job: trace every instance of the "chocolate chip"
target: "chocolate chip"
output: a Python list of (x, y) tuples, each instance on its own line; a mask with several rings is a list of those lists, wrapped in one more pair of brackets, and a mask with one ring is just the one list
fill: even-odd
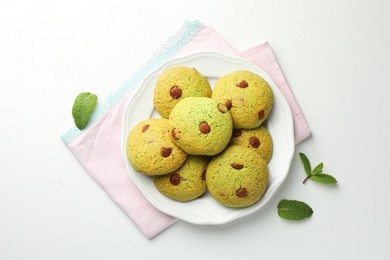
[(232, 103), (231, 100), (226, 100), (225, 103), (225, 105), (229, 111), (232, 107)]
[(236, 83), (236, 86), (241, 88), (245, 88), (248, 87), (248, 83), (244, 80), (243, 79), (240, 83)]
[(260, 120), (262, 120), (264, 118), (265, 114), (264, 110), (261, 110), (258, 114), (259, 121)]
[(170, 183), (175, 186), (176, 186), (180, 183), (181, 179), (180, 175), (176, 173), (175, 173), (171, 175), (170, 178)]
[(206, 180), (206, 171), (205, 169), (202, 173), (201, 178), (202, 180)]
[(200, 132), (203, 132), (201, 133), (206, 134), (210, 132), (211, 130), (211, 129), (208, 123), (207, 122), (203, 122), (199, 124), (199, 128)]
[(179, 138), (177, 136), (175, 128), (174, 127), (171, 131), (171, 135), (174, 140), (179, 140)]
[(242, 131), (238, 129), (233, 129), (232, 137), (233, 136), (234, 137), (238, 137), (242, 135)]
[(236, 196), (241, 197), (239, 198), (244, 198), (248, 196), (248, 192), (247, 192), (246, 188), (238, 188), (240, 189), (236, 190)]
[(238, 169), (238, 170), (243, 168), (243, 165), (241, 164), (236, 163), (232, 163), (231, 166), (232, 168), (237, 169)]
[(161, 153), (162, 157), (166, 157), (170, 156), (172, 152), (172, 148), (168, 148), (162, 147), (161, 149)]
[(148, 131), (146, 130), (148, 129), (150, 125), (146, 124), (148, 125), (144, 125), (142, 128), (142, 132)]
[(251, 137), (249, 141), (250, 145), (254, 148), (258, 148), (260, 145), (260, 141), (257, 137), (253, 136), (254, 137)]
[(175, 99), (177, 99), (181, 97), (182, 95), (182, 90), (177, 86), (173, 86), (170, 90), (170, 96)]
[(228, 112), (228, 108), (224, 105), (225, 104), (219, 103), (217, 107), (218, 107), (218, 109), (221, 113), (225, 113)]

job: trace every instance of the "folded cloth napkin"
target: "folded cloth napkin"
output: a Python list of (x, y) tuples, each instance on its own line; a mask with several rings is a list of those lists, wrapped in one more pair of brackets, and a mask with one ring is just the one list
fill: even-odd
[(243, 52), (238, 52), (231, 46), (216, 32), (211, 28), (197, 21), (192, 22), (186, 21), (182, 27), (157, 51), (149, 61), (119, 87), (104, 103), (99, 105), (91, 116), (88, 127), (82, 131), (74, 127), (61, 137), (64, 142), (85, 170), (101, 187), (116, 204), (125, 212), (149, 239), (160, 233), (176, 221), (174, 217), (166, 215), (155, 208), (144, 198), (129, 176), (121, 152), (121, 140), (122, 116), (127, 103), (134, 95), (135, 91), (147, 74), (157, 68), (163, 63), (170, 59), (196, 52), (205, 51), (213, 51), (243, 57), (267, 72), (285, 96), (291, 108), (293, 116), (296, 144), (310, 136), (310, 130), (306, 121), (286, 81), (269, 44), (265, 42)]

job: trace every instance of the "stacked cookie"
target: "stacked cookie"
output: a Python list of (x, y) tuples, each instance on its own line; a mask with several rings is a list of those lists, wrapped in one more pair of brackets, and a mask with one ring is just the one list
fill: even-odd
[(127, 153), (129, 162), (136, 171), (146, 175), (152, 176), (156, 187), (162, 194), (176, 201), (190, 201), (200, 197), (208, 190), (214, 199), (222, 205), (230, 207), (247, 207), (259, 201), (266, 189), (268, 181), (268, 169), (267, 165), (272, 155), (272, 138), (263, 123), (267, 118), (271, 111), (273, 103), (273, 95), (272, 90), (265, 80), (253, 72), (242, 70), (232, 72), (219, 78), (212, 90), (206, 78), (193, 68), (178, 66), (165, 71), (157, 80), (153, 99), (155, 108), (163, 118), (152, 118), (139, 123), (129, 134), (127, 142)]

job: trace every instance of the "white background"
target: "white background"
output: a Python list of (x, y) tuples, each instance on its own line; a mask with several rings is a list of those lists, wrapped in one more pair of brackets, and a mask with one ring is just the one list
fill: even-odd
[[(0, 202), (0, 259), (259, 259), (390, 259), (389, 237), (390, 225), (389, 165), (390, 157), (390, 3), (386, 1), (338, 0), (316, 1), (221, 1), (200, 0), (196, 1), (146, 1), (4, 1), (0, 3)], [(185, 19), (198, 20), (213, 28), (240, 51), (265, 40), (269, 41), (312, 130), (312, 137), (297, 146), (289, 174), (283, 185), (263, 210), (233, 223), (220, 226), (197, 226), (180, 221), (149, 241), (135, 225), (110, 199), (80, 166), (59, 137), (73, 126), (71, 107), (77, 94), (83, 91), (93, 91), (103, 100), (134, 72), (181, 26)], [(277, 204), (282, 198), (303, 200), (313, 207), (314, 215), (306, 221), (290, 223), (279, 218), (276, 209)], [(324, 170), (338, 178), (339, 185), (331, 187), (311, 182), (302, 185), (305, 175), (297, 152), (305, 152), (314, 164), (324, 162)]]

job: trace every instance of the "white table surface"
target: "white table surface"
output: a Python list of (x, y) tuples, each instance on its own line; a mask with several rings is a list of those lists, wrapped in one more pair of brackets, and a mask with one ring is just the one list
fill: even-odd
[[(0, 158), (0, 259), (209, 259), (213, 257), (220, 259), (390, 259), (389, 237), (390, 225), (390, 173), (389, 169), (390, 155), (390, 2), (353, 0), (303, 1), (208, 1), (147, 1), (2, 1), (0, 5), (0, 107), (1, 114)], [(181, 26), (185, 19), (198, 20), (212, 27), (238, 49), (243, 50), (265, 40), (269, 41), (289, 83), (312, 129), (312, 137), (297, 146), (288, 178), (263, 210), (233, 223), (220, 226), (198, 226), (180, 221), (149, 241), (135, 225), (110, 199), (80, 166), (59, 137), (73, 126), (71, 108), (75, 96), (82, 91), (93, 91), (102, 101), (140, 66)], [(315, 214), (307, 221), (292, 223), (278, 218), (276, 205), (283, 198), (303, 200), (312, 206)], [(331, 187), (311, 182), (301, 184), (305, 176), (298, 152), (305, 152), (313, 163), (325, 162), (324, 170), (338, 178), (339, 185)]]

